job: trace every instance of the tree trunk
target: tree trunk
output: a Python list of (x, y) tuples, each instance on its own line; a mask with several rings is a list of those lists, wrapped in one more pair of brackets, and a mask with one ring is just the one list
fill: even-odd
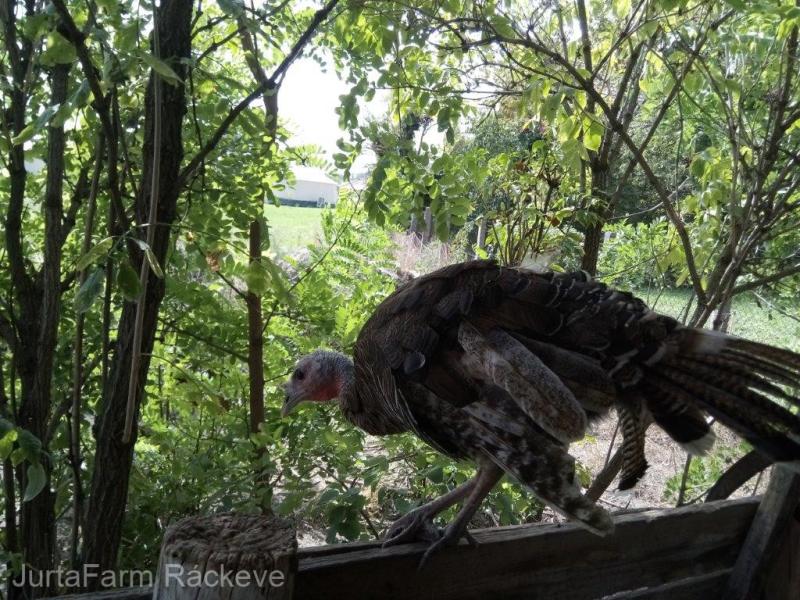
[[(47, 431), (51, 410), (51, 392), (61, 299), (61, 266), (64, 158), (64, 131), (62, 126), (48, 128), (47, 178), (44, 199), (44, 244), (40, 283), (36, 283), (34, 298), (26, 298), (24, 302), (35, 302), (36, 306), (28, 315), (27, 321), (32, 335), (26, 339), (21, 338), (18, 347), (33, 361), (26, 366), (22, 384), (22, 398), (18, 424), (28, 430), (41, 441), (43, 451), (39, 458), (45, 472), (46, 482), (42, 490), (32, 499), (21, 504), (20, 526), (23, 560), (35, 570), (52, 570), (55, 550), (55, 496), (50, 487), (51, 464), (47, 452)], [(69, 65), (56, 65), (51, 76), (51, 97), (53, 105), (66, 101)], [(50, 595), (53, 590), (46, 586), (31, 588), (26, 579), (23, 586), (14, 586), (8, 591), (11, 598), (36, 598)], [(24, 468), (19, 470), (22, 490), (27, 487), (27, 472)]]
[(597, 275), (597, 266), (599, 259), (599, 254), (603, 239), (603, 232), (605, 221), (598, 212), (596, 214), (598, 221), (591, 224), (586, 230), (584, 235), (583, 252), (581, 263), (581, 268), (593, 276)]
[[(70, 563), (73, 569), (79, 567), (79, 545), (83, 519), (84, 491), (81, 469), (82, 462), (80, 442), (81, 424), (82, 392), (84, 375), (83, 364), (83, 349), (85, 322), (85, 313), (81, 313), (76, 317), (73, 356), (73, 378), (72, 401), (70, 413), (69, 460), (71, 465), (73, 478), (73, 498), (72, 527), (70, 539)], [(85, 218), (83, 238), (81, 248), (81, 256), (86, 255), (91, 248), (92, 237), (97, 203), (96, 203), (105, 149), (105, 137), (101, 134), (98, 138), (95, 154), (95, 163)], [(86, 282), (86, 269), (82, 269), (78, 275), (78, 289)]]
[(581, 268), (594, 277), (597, 272), (597, 266), (603, 239), (603, 230), (607, 220), (613, 211), (614, 207), (608, 203), (610, 196), (608, 188), (609, 182), (609, 165), (599, 162), (595, 157), (591, 164), (591, 194), (593, 205), (592, 211), (594, 218), (593, 222), (589, 224), (585, 232)]
[(715, 311), (712, 326), (714, 330), (727, 333), (730, 326), (732, 298), (729, 294), (718, 306)]
[[(14, 470), (11, 458), (6, 458), (3, 463), (4, 520), (5, 540), (5, 551), (10, 554), (18, 551), (16, 496)], [(13, 421), (14, 417), (12, 408), (5, 390), (4, 366), (5, 360), (4, 354), (0, 352), (0, 414), (5, 418)], [(10, 562), (6, 564), (9, 573), (12, 566)], [(13, 378), (10, 385), (14, 385)]]
[(418, 235), (419, 225), (419, 221), (418, 217), (416, 213), (412, 213), (411, 215), (409, 227), (407, 233), (414, 235)]
[[(122, 443), (126, 412), (136, 313), (136, 304), (125, 302), (117, 329), (117, 339), (107, 381), (103, 391), (103, 404), (97, 432), (97, 444), (86, 523), (84, 563), (95, 565), (98, 570), (115, 569), (120, 542), (134, 447), (138, 431), (135, 417), (130, 443)], [(164, 264), (170, 242), (170, 225), (175, 219), (177, 199), (180, 193), (178, 174), (183, 157), (182, 126), (186, 105), (184, 85), (162, 85), (161, 133), (158, 222), (152, 249), (160, 264)], [(158, 10), (158, 21), (161, 58), (170, 64), (182, 80), (187, 75), (184, 60), (190, 57), (190, 26), (193, 4), (191, 0), (164, 0)], [(141, 403), (156, 331), (158, 311), (164, 295), (164, 281), (150, 271), (145, 299), (141, 351), (135, 407), (136, 416)], [(136, 220), (139, 224), (147, 222), (152, 175), (154, 116), (153, 79), (155, 75), (152, 71), (146, 95), (145, 140), (143, 151), (143, 171), (139, 194), (136, 200)], [(139, 250), (131, 249), (132, 259), (138, 268), (143, 258)], [(96, 589), (99, 583), (96, 578), (85, 583), (89, 589)]]
[[(263, 327), (261, 297), (248, 290), (246, 298), (248, 317), (248, 354), (250, 407), (249, 424), (251, 433), (258, 433), (264, 420), (264, 379), (263, 356)], [(259, 221), (252, 221), (250, 225), (250, 238), (249, 242), (250, 262), (261, 262), (261, 233)]]
[[(249, 382), (249, 429), (251, 433), (258, 433), (264, 420), (265, 409), (264, 398), (264, 375), (263, 352), (264, 328), (261, 296), (248, 291), (246, 295), (246, 303), (248, 315), (248, 360)], [(248, 28), (246, 20), (240, 16), (238, 23), (240, 30), (240, 38), (248, 66), (257, 84), (263, 86), (268, 84), (268, 77), (261, 64), (255, 37)], [(268, 85), (262, 97), (264, 102), (266, 135), (268, 140), (264, 149), (267, 157), (271, 157), (274, 149), (277, 130), (278, 108), (277, 96), (279, 88), (274, 85)], [(265, 513), (271, 513), (271, 494), (261, 495), (262, 488), (268, 484), (269, 477), (263, 466), (265, 453), (265, 449), (259, 445), (254, 452), (254, 492), (257, 502)], [(250, 223), (249, 250), (250, 263), (261, 262), (262, 234), (260, 220), (256, 219)], [(264, 217), (263, 202), (259, 207), (259, 217)]]

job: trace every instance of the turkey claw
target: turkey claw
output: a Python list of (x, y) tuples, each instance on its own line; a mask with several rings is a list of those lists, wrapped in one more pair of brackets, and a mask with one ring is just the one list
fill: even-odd
[(446, 528), (438, 540), (434, 541), (427, 549), (420, 560), (417, 570), (421, 571), (427, 563), (431, 556), (437, 552), (449, 546), (456, 545), (462, 537), (473, 547), (478, 545), (477, 540), (465, 528), (455, 527), (450, 523)]
[(440, 540), (443, 534), (441, 530), (435, 526), (432, 519), (432, 515), (426, 510), (416, 509), (411, 511), (393, 523), (390, 527), (381, 548), (387, 548), (399, 544), (420, 541), (435, 543)]

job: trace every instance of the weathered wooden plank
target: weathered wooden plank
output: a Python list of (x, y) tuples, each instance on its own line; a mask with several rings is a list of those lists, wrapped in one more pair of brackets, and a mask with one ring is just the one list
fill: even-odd
[[(717, 596), (730, 574), (731, 569), (724, 569), (704, 575), (683, 579), (653, 588), (618, 593), (603, 597), (602, 600), (706, 600)], [(152, 587), (140, 587), (113, 591), (52, 597), (66, 600), (152, 600)]]
[(152, 587), (146, 586), (144, 587), (136, 587), (88, 593), (56, 596), (51, 597), (52, 599), (75, 600), (151, 600), (153, 591)]
[(795, 513), (795, 518), (791, 520), (780, 554), (775, 560), (767, 581), (763, 597), (769, 600), (797, 600), (800, 596), (800, 507)]
[(425, 546), (417, 544), (378, 550), (375, 544), (346, 545), (333, 548), (300, 549), (294, 600), (379, 598), (390, 600), (433, 598), (445, 600), (484, 597), (575, 600), (601, 597), (620, 590), (657, 586), (682, 578), (702, 575), (732, 567), (758, 504), (758, 499), (748, 498), (726, 502), (695, 505), (669, 510), (655, 510), (615, 517), (616, 532), (606, 538), (595, 536), (574, 524), (519, 526), (475, 531), (474, 536), (479, 543), (474, 549), (465, 543), (433, 557), (420, 573), (417, 564)]
[(774, 558), (780, 549), (782, 540), (787, 532), (787, 527), (792, 519), (800, 498), (800, 475), (784, 466), (776, 465), (773, 470), (769, 485), (736, 561), (733, 572), (727, 583), (723, 596), (723, 600), (751, 600), (759, 597)]
[(616, 593), (604, 597), (600, 600), (707, 600), (718, 597), (731, 573), (731, 569), (721, 569), (707, 574), (681, 579), (659, 586)]

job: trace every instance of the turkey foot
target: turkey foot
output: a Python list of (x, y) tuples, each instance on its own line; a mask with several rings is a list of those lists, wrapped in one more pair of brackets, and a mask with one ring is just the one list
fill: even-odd
[(430, 505), (428, 504), (411, 511), (393, 523), (386, 534), (382, 547), (387, 548), (399, 544), (417, 541), (423, 541), (435, 544), (442, 536), (442, 532), (433, 522), (434, 514), (431, 510)]
[(463, 537), (472, 545), (477, 545), (476, 541), (467, 530), (467, 526), (483, 500), (500, 479), (502, 475), (502, 470), (494, 464), (486, 464), (479, 467), (477, 474), (473, 479), (469, 494), (462, 508), (456, 517), (446, 528), (440, 538), (432, 543), (423, 555), (418, 566), (418, 570), (422, 569), (433, 554), (446, 547), (454, 545)]
[(477, 480), (477, 476), (434, 500), (409, 512), (391, 525), (386, 534), (383, 546), (385, 548), (398, 544), (419, 541), (434, 543), (442, 537), (442, 532), (434, 525), (433, 520), (435, 516), (468, 495), (474, 487)]
[(456, 545), (462, 537), (472, 546), (477, 546), (478, 542), (467, 529), (467, 524), (454, 520), (440, 533), (440, 537), (431, 543), (423, 555), (418, 565), (418, 570), (422, 570), (431, 556), (440, 550), (450, 546)]

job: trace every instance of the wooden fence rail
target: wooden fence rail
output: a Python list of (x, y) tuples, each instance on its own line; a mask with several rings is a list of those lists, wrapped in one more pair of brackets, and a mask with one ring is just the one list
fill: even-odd
[[(300, 549), (294, 596), (295, 600), (383, 598), (387, 600), (493, 598), (508, 598), (578, 600), (601, 598), (615, 594), (614, 598), (657, 598), (658, 588), (668, 583), (669, 598), (713, 598), (714, 594), (696, 596), (697, 586), (717, 592), (735, 561), (758, 505), (757, 498), (687, 506), (679, 509), (645, 511), (615, 517), (615, 533), (603, 539), (574, 524), (556, 525), (532, 525), (481, 530), (473, 532), (479, 546), (461, 545), (434, 557), (422, 571), (417, 572), (417, 564), (424, 546), (409, 545), (380, 550), (370, 544)], [(655, 589), (644, 595), (618, 594), (646, 587)]]
[[(286, 581), (290, 588), (281, 590), (278, 596), (302, 600), (381, 600), (500, 598), (579, 600), (657, 600), (692, 600), (720, 598), (753, 524), (761, 498), (746, 498), (692, 505), (676, 509), (651, 510), (615, 515), (615, 534), (602, 539), (573, 524), (526, 525), (473, 531), (478, 546), (463, 544), (436, 554), (420, 572), (416, 567), (425, 545), (411, 543), (384, 550), (376, 543), (357, 543), (298, 549)], [(163, 586), (156, 596), (150, 587), (74, 596), (70, 600), (143, 600), (147, 598), (230, 597), (230, 593), (218, 595), (188, 591), (185, 596), (174, 589), (165, 591)], [(793, 598), (785, 579), (791, 580), (794, 566), (783, 564), (779, 581), (768, 588), (770, 600)], [(800, 526), (793, 520), (793, 552), (788, 559), (795, 562), (800, 541)], [(273, 598), (268, 589), (261, 595), (244, 597)], [(226, 524), (226, 537), (235, 537)]]

